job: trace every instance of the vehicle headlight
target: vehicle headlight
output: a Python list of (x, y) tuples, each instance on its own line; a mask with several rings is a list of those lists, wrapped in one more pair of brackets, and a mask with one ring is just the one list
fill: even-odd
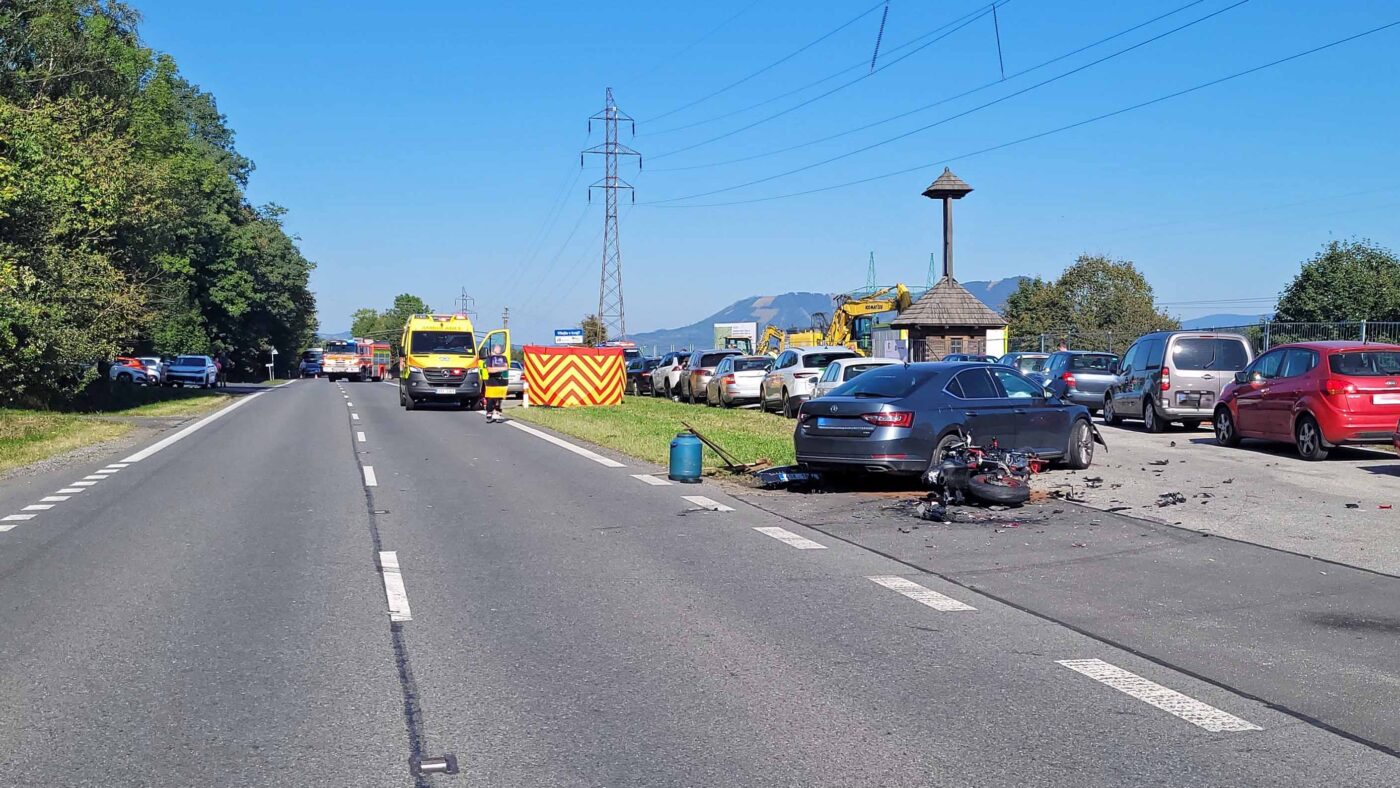
[(417, 366), (409, 365), (408, 370), (410, 374), (416, 372), (421, 374), (423, 370), (422, 368)]

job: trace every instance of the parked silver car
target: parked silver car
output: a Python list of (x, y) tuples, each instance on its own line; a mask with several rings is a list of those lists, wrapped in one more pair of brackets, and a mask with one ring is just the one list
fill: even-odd
[(217, 368), (212, 358), (204, 355), (186, 355), (179, 357), (169, 365), (166, 371), (167, 382), (177, 386), (192, 385), (213, 388), (217, 381)]
[(1042, 352), (1012, 352), (999, 358), (998, 363), (1013, 367), (1026, 374), (1042, 372), (1050, 354)]
[(814, 386), (813, 398), (820, 397), (869, 370), (889, 364), (903, 364), (898, 359), (855, 357), (836, 360), (827, 366), (818, 378)]
[(691, 356), (681, 385), (680, 396), (691, 404), (696, 404), (706, 401), (706, 390), (718, 364), (725, 358), (742, 355), (741, 351), (734, 349), (695, 350)]
[(1118, 381), (1115, 371), (1118, 359), (1116, 355), (1110, 353), (1087, 351), (1058, 351), (1046, 358), (1040, 371), (1028, 373), (1028, 376), (1047, 385), (1055, 380), (1062, 380), (1067, 388), (1066, 396), (1070, 401), (1087, 407), (1091, 413), (1096, 413), (1103, 407), (1106, 391)]
[(729, 408), (741, 403), (757, 402), (762, 381), (773, 363), (773, 359), (767, 356), (732, 355), (722, 359), (716, 367), (705, 389), (705, 403)]
[(137, 357), (142, 363), (148, 376), (150, 376), (152, 385), (159, 385), (165, 383), (165, 372), (166, 362), (159, 357), (152, 356), (150, 357)]
[(1232, 381), (1235, 373), (1247, 367), (1253, 359), (1253, 348), (1243, 335), (1226, 333), (1177, 331), (1148, 334), (1138, 339), (1123, 356), (1116, 369), (1117, 377), (1104, 396), (1103, 417), (1105, 424), (1116, 424), (1125, 419), (1142, 419), (1148, 432), (1162, 432), (1170, 422), (1179, 421), (1189, 430), (1212, 418), (1215, 405), (1224, 387)]

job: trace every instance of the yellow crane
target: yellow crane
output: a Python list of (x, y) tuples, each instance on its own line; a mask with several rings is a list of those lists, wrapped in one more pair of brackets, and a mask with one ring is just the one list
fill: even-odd
[[(824, 331), (813, 330), (788, 332), (773, 325), (767, 326), (754, 351), (773, 355), (790, 347), (821, 345), (833, 346), (842, 345), (862, 354), (866, 351), (860, 347), (860, 340), (866, 337), (857, 335), (857, 319), (892, 311), (900, 314), (912, 304), (912, 297), (907, 287), (902, 283), (875, 292), (868, 296), (860, 298), (841, 297), (832, 318)], [(869, 333), (866, 329), (859, 334)]]

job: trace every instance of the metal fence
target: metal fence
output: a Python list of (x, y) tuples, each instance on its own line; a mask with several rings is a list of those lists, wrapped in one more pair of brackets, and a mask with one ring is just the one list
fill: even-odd
[[(1319, 323), (1266, 321), (1254, 324), (1190, 329), (1192, 330), (1237, 333), (1248, 338), (1258, 354), (1278, 345), (1296, 342), (1336, 340), (1400, 344), (1400, 322), (1368, 321), (1350, 321)], [(1008, 352), (1050, 352), (1059, 349), (1105, 351), (1115, 353), (1123, 353), (1144, 332), (1084, 331), (1068, 330), (1008, 338)]]

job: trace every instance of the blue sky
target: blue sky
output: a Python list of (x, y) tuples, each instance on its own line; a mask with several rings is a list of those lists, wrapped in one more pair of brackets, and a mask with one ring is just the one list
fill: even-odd
[[(413, 292), (443, 310), (465, 286), (488, 328), (509, 305), (517, 338), (536, 340), (596, 309), (602, 221), (600, 193), (588, 204), (585, 186), (600, 177), (597, 160), (580, 174), (578, 150), (602, 140), (585, 127), (611, 85), (620, 107), (640, 122), (628, 143), (644, 154), (643, 171), (625, 161), (622, 174), (637, 187), (637, 207), (624, 207), (621, 232), (629, 330), (641, 331), (690, 323), (744, 296), (801, 290), (834, 292), (861, 286), (872, 250), (883, 282), (923, 283), (929, 252), (938, 245), (936, 206), (919, 193), (943, 168), (939, 161), (1046, 131), (1230, 74), (1400, 19), (1400, 3), (1375, 1), (1205, 0), (1122, 37), (1018, 77), (1026, 69), (1188, 4), (1189, 0), (1118, 3), (1015, 0), (997, 8), (1007, 80), (1002, 83), (992, 19), (985, 15), (910, 55), (939, 26), (986, 9), (989, 0), (891, 1), (877, 74), (868, 68), (881, 16), (874, 0), (717, 0), (711, 3), (602, 2), (418, 3), (138, 0), (146, 44), (173, 54), (189, 79), (215, 94), (245, 154), (257, 163), (249, 196), (290, 208), (287, 223), (313, 261), (323, 330), (343, 330), (358, 306), (387, 307), (396, 293)], [(1267, 311), (1269, 298), (1329, 239), (1361, 236), (1400, 248), (1399, 82), (1394, 75), (1398, 27), (1256, 74), (1080, 128), (950, 163), (976, 190), (957, 206), (956, 273), (962, 280), (1056, 274), (1083, 251), (1135, 260), (1169, 310), (1182, 315)], [(1223, 9), (1217, 16), (1060, 80), (872, 150), (784, 177), (699, 199), (672, 200), (742, 184), (825, 160), (974, 108)], [(764, 155), (871, 123), (991, 83), (986, 89), (886, 124), (788, 152)], [(793, 58), (696, 105), (671, 113), (753, 73), (855, 18), (851, 24)], [(710, 207), (836, 185), (920, 165), (910, 173), (808, 195)], [(864, 75), (849, 87), (769, 121), (764, 118)], [(753, 128), (680, 152), (759, 120)]]

